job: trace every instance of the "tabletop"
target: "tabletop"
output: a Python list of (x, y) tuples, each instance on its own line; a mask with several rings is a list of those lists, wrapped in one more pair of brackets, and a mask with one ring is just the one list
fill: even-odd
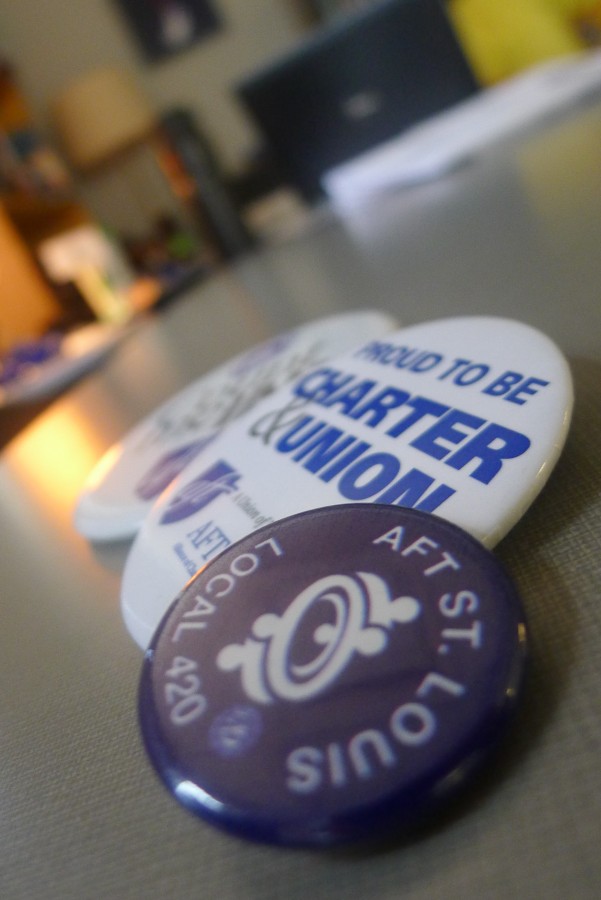
[[(439, 180), (390, 193), (343, 218), (321, 208), (302, 232), (242, 258), (138, 326), (98, 371), (64, 394), (6, 447), (0, 463), (1, 592), (0, 673), (0, 896), (5, 900), (112, 898), (364, 898), (594, 898), (601, 893), (598, 823), (601, 816), (601, 617), (599, 604), (601, 489), (598, 443), (601, 439), (601, 105), (589, 104), (493, 149)], [(573, 422), (563, 455), (541, 496), (496, 550), (518, 586), (531, 627), (532, 657), (524, 701), (512, 730), (484, 775), (431, 824), (374, 846), (331, 851), (289, 850), (250, 843), (218, 832), (180, 808), (158, 782), (145, 757), (138, 732), (136, 702), (142, 655), (123, 627), (119, 607), (119, 586), (128, 543), (92, 544), (77, 534), (72, 523), (73, 506), (86, 476), (103, 451), (162, 400), (237, 352), (285, 329), (322, 315), (360, 308), (381, 308), (407, 324), (454, 315), (487, 314), (515, 318), (541, 329), (562, 348), (572, 367), (576, 400)]]

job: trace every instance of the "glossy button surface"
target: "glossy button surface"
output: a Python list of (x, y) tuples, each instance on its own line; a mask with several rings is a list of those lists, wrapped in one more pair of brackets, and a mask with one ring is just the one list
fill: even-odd
[(127, 626), (137, 642), (146, 647), (168, 603), (190, 576), (232, 543), (263, 524), (306, 509), (347, 502), (387, 503), (435, 513), (465, 529), (492, 548), (524, 513), (547, 480), (559, 456), (568, 431), (573, 401), (569, 367), (559, 349), (544, 334), (520, 322), (492, 317), (463, 317), (428, 322), (365, 341), (361, 347), (304, 373), (230, 426), (186, 468), (149, 512), (127, 559), (122, 586), (122, 609)]
[(140, 719), (145, 745), (159, 776), (182, 804), (212, 823), (242, 836), (287, 844), (323, 845), (379, 835), (385, 829), (408, 825), (449, 798), (479, 766), (501, 735), (520, 695), (526, 652), (526, 627), (520, 601), (500, 563), (471, 536), (435, 516), (397, 507), (350, 504), (300, 514), (261, 529), (234, 545), (191, 580), (164, 619), (146, 655), (140, 686)]
[(91, 473), (78, 500), (74, 518), (76, 527), (85, 537), (96, 540), (114, 540), (133, 536), (153, 502), (178, 474), (183, 471), (225, 425), (250, 409), (270, 392), (329, 358), (356, 346), (368, 337), (379, 337), (396, 327), (396, 321), (384, 312), (368, 310), (345, 313), (317, 320), (282, 334), (238, 356), (191, 384), (142, 421), (106, 453)]

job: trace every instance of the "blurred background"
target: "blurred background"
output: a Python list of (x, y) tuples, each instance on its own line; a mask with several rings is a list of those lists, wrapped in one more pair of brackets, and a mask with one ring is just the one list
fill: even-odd
[[(277, 164), (265, 135), (242, 101), (238, 86), (255, 73), (334, 32), (340, 34), (347, 22), (361, 22), (365, 10), (406, 1), (341, 0), (88, 0), (81, 6), (65, 0), (0, 0), (0, 349), (2, 384), (5, 388), (25, 369), (51, 358), (60, 350), (62, 335), (91, 324), (120, 330), (144, 311), (157, 308), (228, 261), (273, 238), (291, 217), (305, 215), (310, 204)], [(440, 3), (477, 85), (483, 88), (500, 83), (542, 61), (580, 52), (597, 45), (601, 31), (601, 0), (450, 0)]]

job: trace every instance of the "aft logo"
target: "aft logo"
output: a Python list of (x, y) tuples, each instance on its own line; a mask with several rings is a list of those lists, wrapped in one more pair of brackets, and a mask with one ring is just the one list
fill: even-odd
[(135, 494), (143, 500), (150, 501), (157, 497), (210, 442), (214, 439), (215, 435), (211, 435), (188, 444), (161, 456), (135, 487)]
[[(385, 581), (374, 573), (358, 572), (353, 575), (330, 575), (317, 580), (296, 596), (281, 616), (271, 613), (262, 614), (253, 623), (251, 636), (242, 644), (229, 644), (218, 653), (217, 664), (222, 671), (241, 671), (242, 687), (248, 699), (268, 705), (276, 699), (293, 702), (309, 700), (322, 693), (336, 681), (356, 656), (374, 657), (386, 650), (390, 631), (398, 625), (412, 622), (420, 615), (421, 603), (409, 595), (393, 599)], [(319, 649), (313, 658), (307, 658), (302, 648), (308, 644)]]
[(238, 483), (241, 476), (239, 472), (232, 467), (225, 461), (221, 460), (176, 492), (160, 520), (160, 524), (170, 524), (188, 518), (205, 507), (222, 494), (228, 494), (235, 493), (238, 489)]
[(240, 834), (285, 842), (324, 844), (325, 840), (374, 834), (374, 828), (391, 823), (405, 825), (456, 790), (497, 742), (520, 693), (526, 656), (527, 631), (519, 599), (501, 564), (471, 536), (442, 519), (412, 509), (359, 503), (337, 505), (287, 517), (255, 531), (223, 550), (190, 579), (164, 620), (145, 662), (140, 708), (147, 713), (145, 740), (166, 782), (178, 775), (178, 798), (207, 818), (238, 829)]

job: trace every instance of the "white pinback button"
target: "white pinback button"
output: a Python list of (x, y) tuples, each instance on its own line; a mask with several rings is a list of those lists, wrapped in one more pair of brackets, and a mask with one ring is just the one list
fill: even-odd
[(234, 541), (261, 525), (300, 511), (336, 503), (361, 502), (393, 504), (435, 513), (470, 532), (487, 547), (493, 547), (522, 515), (547, 480), (561, 451), (569, 425), (573, 400), (569, 367), (555, 344), (539, 331), (515, 321), (486, 317), (463, 317), (425, 323), (368, 341), (361, 347), (300, 376), (229, 427), (186, 469), (149, 513), (126, 562), (122, 588), (122, 608), (126, 624), (136, 640), (145, 647), (170, 600), (193, 573)]
[(222, 427), (252, 407), (258, 400), (300, 374), (331, 357), (356, 346), (368, 337), (379, 337), (397, 326), (396, 320), (381, 311), (357, 311), (317, 320), (278, 336), (229, 361), (181, 391), (139, 424), (105, 454), (89, 476), (78, 500), (74, 516), (76, 529), (85, 536), (95, 540), (111, 540), (133, 537), (155, 498), (202, 450)]

